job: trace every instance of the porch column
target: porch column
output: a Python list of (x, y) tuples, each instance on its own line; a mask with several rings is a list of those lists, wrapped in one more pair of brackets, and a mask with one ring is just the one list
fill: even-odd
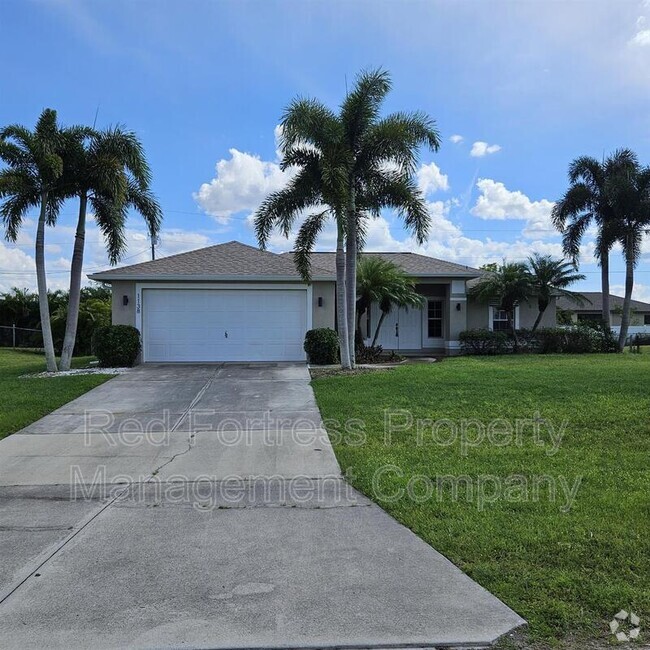
[(467, 305), (466, 284), (465, 280), (452, 280), (449, 289), (448, 307), (449, 319), (449, 325), (445, 345), (447, 353), (451, 355), (459, 353), (460, 347), (459, 336), (460, 332), (467, 329)]

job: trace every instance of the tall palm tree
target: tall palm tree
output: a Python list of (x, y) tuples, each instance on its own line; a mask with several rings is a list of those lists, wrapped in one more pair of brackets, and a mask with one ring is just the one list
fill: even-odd
[(567, 290), (568, 286), (580, 280), (584, 280), (586, 276), (576, 272), (574, 264), (565, 260), (555, 259), (549, 255), (541, 255), (537, 253), (528, 258), (528, 265), (532, 278), (533, 287), (537, 297), (538, 309), (538, 314), (532, 328), (533, 333), (537, 329), (541, 320), (553, 297), (558, 295), (563, 296), (579, 304), (583, 304), (586, 299), (581, 294)]
[(57, 123), (56, 111), (46, 108), (41, 114), (33, 131), (19, 125), (10, 125), (0, 130), (0, 159), (7, 165), (0, 172), (0, 198), (4, 199), (0, 211), (0, 215), (5, 227), (5, 238), (10, 241), (15, 241), (27, 212), (34, 207), (39, 209), (35, 248), (35, 257), (41, 326), (47, 370), (53, 372), (57, 370), (48, 303), (44, 240), (45, 236), (45, 226), (55, 224), (63, 199), (57, 192), (57, 185), (63, 172), (62, 152), (64, 139)]
[[(337, 316), (341, 346), (342, 364), (346, 367), (354, 366), (354, 354), (356, 294), (356, 268), (358, 252), (363, 248), (368, 218), (377, 217), (385, 207), (396, 209), (404, 219), (406, 227), (421, 244), (427, 237), (430, 219), (424, 200), (413, 177), (419, 147), (424, 143), (434, 151), (439, 148), (440, 139), (433, 120), (421, 113), (397, 113), (380, 119), (381, 106), (391, 87), (389, 75), (385, 71), (377, 70), (360, 74), (337, 114), (314, 99), (297, 100), (289, 106), (282, 121), (283, 134), (280, 144), (283, 168), (297, 166), (299, 171), (287, 188), (271, 195), (259, 208), (256, 215), (256, 231), (260, 246), (265, 247), (273, 227), (278, 226), (287, 237), (296, 219), (307, 209), (319, 206), (328, 208), (308, 217), (301, 225), (296, 242), (296, 264), (306, 280), (309, 276), (309, 255), (329, 216), (334, 216), (337, 224)], [(342, 254), (345, 244), (345, 260)]]
[(270, 194), (258, 208), (255, 219), (256, 235), (261, 248), (265, 248), (273, 228), (278, 227), (288, 238), (297, 219), (308, 210), (317, 210), (307, 217), (297, 236), (294, 257), (296, 267), (305, 280), (309, 280), (311, 273), (310, 254), (318, 236), (329, 219), (334, 219), (337, 231), (336, 262), (336, 277), (337, 329), (339, 334), (341, 363), (344, 368), (351, 368), (348, 344), (348, 322), (345, 307), (345, 234), (343, 177), (339, 170), (341, 166), (342, 135), (340, 122), (335, 114), (318, 101), (310, 99), (295, 99), (286, 110), (281, 121), (281, 134), (279, 145), (282, 155), (281, 170), (292, 169), (296, 172), (285, 188)]
[(634, 285), (634, 270), (640, 258), (643, 238), (650, 230), (650, 167), (641, 167), (635, 154), (628, 152), (627, 164), (612, 169), (608, 175), (607, 188), (617, 221), (617, 240), (621, 244), (625, 261), (625, 290), (621, 323), (618, 342), (620, 351), (624, 349), (629, 327), (631, 314), (631, 302)]
[[(348, 321), (353, 321), (356, 305), (356, 282), (357, 250), (363, 246), (358, 237), (364, 234), (363, 222), (369, 217), (378, 216), (383, 208), (395, 208), (404, 220), (407, 229), (413, 233), (418, 243), (423, 243), (428, 235), (430, 219), (424, 198), (419, 191), (414, 178), (420, 146), (424, 145), (436, 152), (440, 146), (440, 137), (433, 120), (423, 112), (396, 113), (380, 118), (381, 107), (392, 86), (389, 74), (385, 71), (379, 69), (360, 73), (357, 78), (355, 86), (342, 103), (340, 119), (343, 126), (347, 163), (345, 167), (347, 196), (346, 211), (347, 238), (346, 257), (346, 285)], [(354, 335), (349, 340), (351, 359), (354, 366)]]
[(371, 345), (375, 346), (385, 317), (395, 307), (401, 308), (420, 307), (424, 302), (424, 297), (415, 290), (415, 283), (402, 269), (390, 261), (370, 256), (363, 256), (359, 259), (357, 282), (357, 315), (356, 326), (359, 340), (363, 340), (361, 329), (361, 319), (374, 303), (378, 304), (381, 312), (380, 318), (376, 325)]
[(96, 222), (105, 239), (109, 259), (112, 265), (117, 262), (126, 249), (125, 226), (128, 208), (133, 208), (143, 216), (151, 237), (157, 236), (161, 225), (162, 213), (157, 201), (150, 191), (151, 174), (142, 145), (136, 135), (117, 125), (102, 131), (89, 130), (70, 140), (66, 152), (64, 172), (60, 182), (63, 191), (69, 196), (76, 196), (80, 201), (71, 266), (69, 299), (65, 332), (60, 363), (61, 370), (69, 370), (75, 343), (79, 313), (87, 211), (90, 204)]
[(609, 257), (611, 250), (617, 239), (617, 229), (616, 218), (607, 189), (607, 179), (619, 169), (626, 167), (634, 154), (625, 148), (616, 151), (601, 163), (591, 156), (580, 156), (570, 163), (568, 175), (570, 186), (564, 195), (553, 207), (552, 218), (555, 226), (563, 235), (563, 243), (564, 255), (577, 264), (581, 243), (585, 233), (590, 226), (595, 226), (597, 230), (595, 254), (601, 269), (602, 311), (602, 319), (605, 326), (611, 327), (609, 275)]
[(504, 261), (501, 265), (490, 265), (490, 269), (481, 277), (477, 283), (469, 289), (468, 295), (480, 302), (495, 305), (498, 309), (506, 312), (508, 323), (516, 348), (518, 347), (518, 337), (516, 329), (515, 314), (516, 307), (524, 302), (528, 302), (534, 293), (533, 279), (526, 264), (518, 262), (508, 263)]

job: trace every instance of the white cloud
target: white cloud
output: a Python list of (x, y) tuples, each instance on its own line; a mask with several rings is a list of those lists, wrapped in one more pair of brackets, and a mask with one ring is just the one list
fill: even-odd
[(452, 143), (457, 144), (461, 143), (464, 139), (463, 135), (455, 134), (449, 137), (449, 139)]
[(639, 47), (643, 47), (650, 46), (650, 29), (641, 29), (630, 39), (629, 43), (633, 46)]
[(227, 223), (232, 215), (238, 212), (256, 209), (264, 198), (270, 193), (284, 187), (293, 174), (292, 170), (282, 171), (278, 163), (261, 160), (259, 156), (244, 153), (232, 147), (229, 151), (231, 158), (218, 160), (215, 177), (208, 183), (204, 183), (193, 196), (203, 210), (221, 223)]
[(497, 144), (490, 145), (486, 142), (482, 141), (477, 141), (473, 143), (470, 153), (470, 156), (475, 157), (483, 157), (487, 155), (495, 153), (501, 150), (501, 146)]
[(551, 213), (554, 203), (546, 199), (534, 201), (520, 191), (509, 191), (503, 183), (488, 179), (478, 179), (477, 186), (480, 193), (474, 206), (470, 211), (471, 214), (485, 220), (523, 220), (527, 222), (522, 234), (528, 237), (550, 236), (555, 234), (551, 220)]
[[(650, 285), (646, 285), (635, 282), (632, 294), (632, 299), (650, 303)], [(610, 287), (611, 293), (618, 296), (624, 297), (625, 293), (625, 284), (615, 284)]]
[(418, 186), (421, 192), (426, 196), (440, 190), (447, 191), (449, 188), (448, 176), (441, 173), (440, 168), (433, 162), (429, 164), (421, 166), (417, 173)]

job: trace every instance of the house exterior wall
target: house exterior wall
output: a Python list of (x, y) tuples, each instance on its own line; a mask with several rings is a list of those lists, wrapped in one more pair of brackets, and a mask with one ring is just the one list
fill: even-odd
[[(490, 310), (487, 304), (469, 300), (468, 306), (467, 329), (490, 329)], [(519, 306), (519, 317), (518, 326), (522, 329), (531, 329), (538, 314), (537, 301), (531, 300), (530, 304), (524, 303)], [(552, 327), (556, 326), (556, 300), (552, 297), (551, 302), (545, 312), (538, 327)]]
[[(630, 326), (642, 326), (645, 324), (646, 316), (650, 317), (650, 312), (636, 312), (632, 311), (630, 318)], [(571, 320), (575, 323), (579, 321), (578, 314), (587, 315), (592, 318), (599, 319), (602, 313), (603, 312), (591, 310), (578, 310), (572, 311)], [(620, 327), (622, 319), (622, 314), (615, 312), (611, 312), (610, 315), (611, 326), (616, 327)]]
[[(118, 324), (136, 326), (136, 281), (112, 281), (112, 324)], [(335, 328), (335, 282), (313, 282), (312, 287), (312, 327), (326, 327)], [(245, 287), (247, 283), (231, 283), (233, 288), (239, 285)], [(128, 305), (123, 305), (123, 299), (126, 295), (128, 299)], [(318, 306), (318, 297), (322, 297), (322, 307)], [(196, 283), (192, 283), (195, 288)]]
[[(312, 328), (335, 328), (336, 301), (335, 296), (335, 282), (313, 282), (312, 287)], [(317, 305), (319, 298), (322, 298), (322, 306)]]
[[(135, 326), (136, 322), (135, 315), (135, 308), (136, 304), (135, 295), (135, 283), (130, 281), (114, 281), (112, 285), (112, 324), (117, 325), (126, 325)], [(123, 296), (127, 296), (128, 302), (126, 306), (123, 303)]]

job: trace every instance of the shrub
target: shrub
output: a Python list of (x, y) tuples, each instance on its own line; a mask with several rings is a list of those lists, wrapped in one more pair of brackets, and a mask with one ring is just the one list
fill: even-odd
[(484, 329), (474, 329), (461, 332), (459, 336), (462, 351), (466, 354), (481, 355), (489, 355), (502, 353), (509, 350), (509, 336), (504, 332), (497, 332)]
[(561, 327), (549, 327), (539, 329), (536, 333), (539, 344), (539, 352), (545, 354), (560, 353), (564, 351), (566, 332), (565, 328)]
[(537, 335), (539, 342), (539, 351), (543, 353), (575, 353), (614, 352), (618, 350), (616, 337), (610, 329), (597, 328), (592, 325), (584, 325), (580, 324), (566, 327), (545, 328), (538, 330)]
[(131, 367), (135, 362), (141, 350), (140, 334), (135, 327), (124, 325), (111, 325), (97, 328), (93, 333), (92, 342), (92, 349), (94, 354), (98, 359), (101, 367)]
[(310, 330), (306, 334), (304, 344), (304, 349), (307, 354), (309, 362), (316, 365), (321, 365), (334, 364), (338, 362), (339, 344), (339, 337), (335, 330), (328, 328), (319, 328)]
[(379, 363), (382, 359), (383, 348), (379, 345), (375, 346), (362, 346), (356, 349), (356, 363)]

